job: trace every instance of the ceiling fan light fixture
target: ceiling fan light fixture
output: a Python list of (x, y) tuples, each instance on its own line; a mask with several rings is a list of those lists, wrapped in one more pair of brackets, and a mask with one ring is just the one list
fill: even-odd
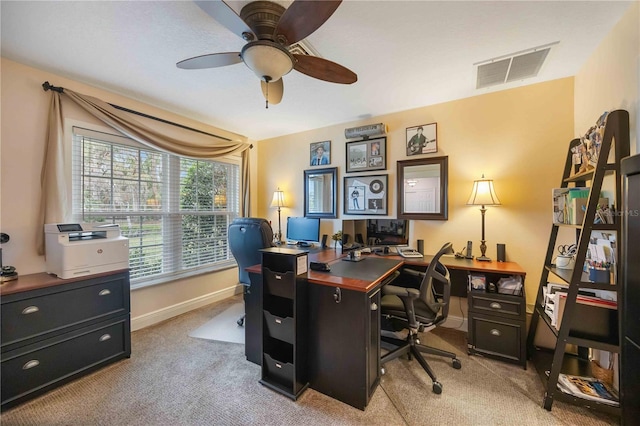
[(244, 46), (241, 52), (241, 56), (246, 65), (263, 81), (276, 81), (288, 73), (293, 69), (294, 60), (291, 54), (283, 47), (276, 43), (264, 40), (249, 43)]

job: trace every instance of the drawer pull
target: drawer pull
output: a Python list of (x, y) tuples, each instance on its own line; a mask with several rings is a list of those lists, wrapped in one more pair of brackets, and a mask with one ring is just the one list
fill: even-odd
[(371, 308), (370, 306), (371, 311), (376, 311), (378, 309), (378, 305), (374, 302), (372, 303), (371, 304)]
[(499, 330), (495, 329), (491, 329), (490, 332), (491, 335), (499, 337), (500, 335), (501, 337), (501, 332)]
[(275, 365), (276, 367), (281, 369), (282, 367), (282, 365), (278, 363), (275, 363)]
[(22, 369), (25, 370), (33, 368), (38, 366), (41, 363), (37, 360), (30, 360), (23, 365)]
[(106, 341), (111, 339), (111, 335), (109, 334), (106, 334), (102, 335), (99, 339), (100, 342)]
[(281, 275), (277, 275), (276, 273), (275, 277), (277, 280), (281, 280), (282, 278), (282, 276)]
[(39, 308), (36, 306), (29, 306), (25, 308), (24, 308), (22, 312), (24, 315), (35, 313), (39, 311)]
[(496, 302), (492, 302), (489, 306), (493, 309), (500, 309), (502, 308), (500, 303)]
[(275, 321), (277, 324), (281, 324), (282, 322), (283, 321), (279, 318), (276, 318)]
[(104, 296), (109, 295), (111, 294), (110, 290), (106, 289), (104, 289), (99, 292), (99, 296)]

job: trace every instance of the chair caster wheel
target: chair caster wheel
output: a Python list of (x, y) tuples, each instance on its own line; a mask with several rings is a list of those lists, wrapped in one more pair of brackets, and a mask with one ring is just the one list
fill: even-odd
[(461, 363), (459, 359), (455, 358), (452, 362), (452, 365), (454, 369), (461, 369)]
[(241, 318), (237, 320), (237, 325), (241, 327), (243, 327), (244, 322), (244, 318)]
[(442, 392), (442, 385), (438, 382), (433, 382), (432, 389), (433, 393), (437, 394), (441, 394)]

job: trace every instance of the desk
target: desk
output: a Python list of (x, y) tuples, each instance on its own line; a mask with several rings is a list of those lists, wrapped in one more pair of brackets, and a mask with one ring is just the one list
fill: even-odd
[[(380, 317), (378, 307), (380, 303), (380, 290), (387, 278), (405, 265), (426, 268), (433, 257), (426, 255), (423, 259), (368, 255), (360, 262), (341, 261), (342, 253), (332, 249), (308, 253), (309, 261), (330, 262), (331, 272), (308, 271), (306, 275), (308, 304), (307, 355), (309, 387), (360, 409), (365, 409), (380, 380)], [(470, 298), (470, 314), (469, 351), (516, 362), (525, 362), (524, 297), (474, 292)], [(249, 361), (262, 364), (262, 285), (261, 264), (247, 268), (251, 279), (249, 293), (245, 295), (246, 356)], [(446, 257), (441, 260), (450, 270), (455, 293), (466, 297), (467, 272), (483, 272), (487, 277), (515, 275), (525, 276), (525, 271), (514, 262), (484, 262)], [(511, 350), (506, 354), (501, 353), (495, 340), (491, 340), (498, 324), (500, 333), (510, 330)], [(497, 311), (490, 305), (497, 300), (501, 307)]]

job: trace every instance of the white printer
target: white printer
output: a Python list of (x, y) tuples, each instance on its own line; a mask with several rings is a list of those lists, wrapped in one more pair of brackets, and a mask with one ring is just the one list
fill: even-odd
[(46, 271), (64, 279), (129, 268), (129, 240), (121, 235), (119, 224), (109, 224), (95, 225), (84, 223), (68, 223), (66, 224), (45, 224)]

